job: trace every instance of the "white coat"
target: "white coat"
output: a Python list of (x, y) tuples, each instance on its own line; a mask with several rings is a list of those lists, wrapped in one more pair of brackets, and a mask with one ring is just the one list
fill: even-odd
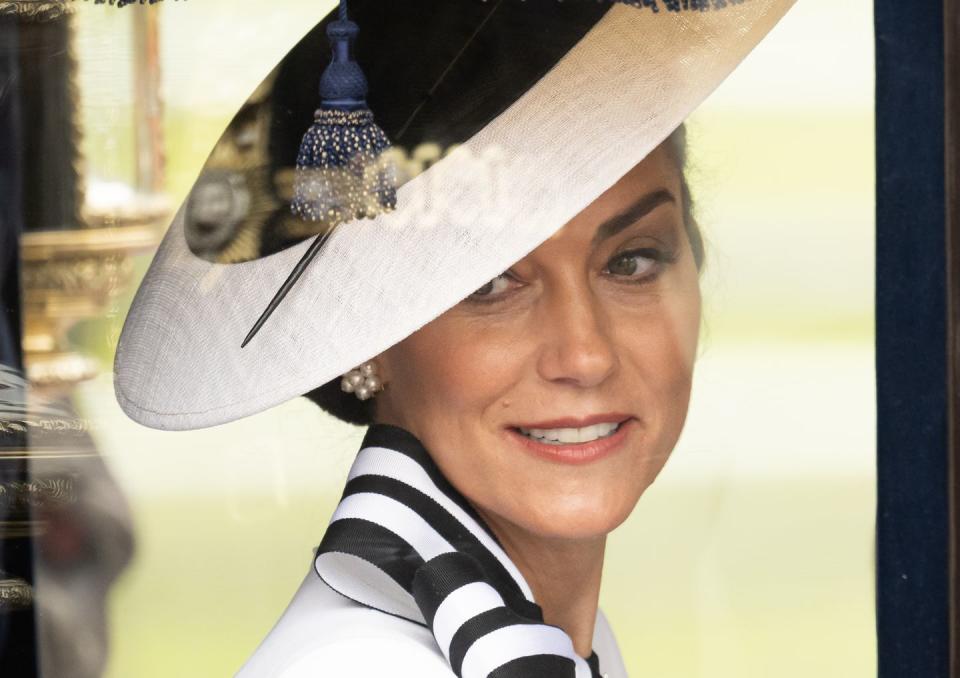
[[(485, 678), (516, 661), (511, 670), (543, 672), (568, 662), (578, 677), (598, 673), (609, 678), (627, 678), (621, 657), (607, 620), (598, 610), (590, 659), (577, 656), (570, 638), (561, 629), (544, 623), (529, 584), (486, 526), (452, 485), (446, 480), (420, 441), (409, 430), (386, 424), (371, 424), (349, 473), (344, 495), (315, 554), (313, 566), (279, 621), (237, 675), (241, 678), (315, 678), (327, 676), (450, 678), (460, 674)], [(441, 648), (452, 654), (449, 662)]]
[[(349, 677), (450, 678), (454, 676), (429, 629), (416, 623), (369, 608), (352, 601), (329, 588), (312, 568), (277, 623), (237, 674), (235, 678), (304, 678)], [(613, 634), (602, 611), (598, 611), (593, 646), (599, 657), (601, 673), (609, 678), (626, 678), (627, 674)]]

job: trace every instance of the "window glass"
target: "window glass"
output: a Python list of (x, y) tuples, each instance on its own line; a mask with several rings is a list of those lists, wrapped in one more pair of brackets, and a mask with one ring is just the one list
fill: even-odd
[[(627, 521), (609, 537), (600, 604), (617, 637), (631, 676), (875, 676), (873, 540), (875, 496), (873, 45), (871, 2), (803, 0), (686, 122), (689, 184), (707, 255), (701, 282), (704, 312), (690, 406), (683, 433), (668, 463)], [(122, 8), (73, 2), (67, 38), (81, 196), (74, 236), (28, 243), (37, 262), (54, 250), (86, 285), (73, 289), (74, 312), (52, 303), (26, 320), (52, 337), (50, 347), (34, 344), (27, 357), (37, 366), (56, 356), (63, 384), (36, 392), (76, 414), (85, 436), (49, 444), (53, 452), (33, 463), (36, 477), (72, 477), (85, 508), (79, 523), (55, 512), (42, 550), (39, 592), (59, 621), (41, 632), (41, 656), (48, 666), (88, 666), (110, 678), (233, 675), (269, 631), (312, 566), (312, 555), (336, 506), (365, 429), (340, 422), (303, 397), (225, 425), (187, 432), (159, 431), (135, 423), (121, 411), (114, 394), (112, 361), (126, 313), (159, 241), (231, 119), (292, 45), (334, 7), (329, 0), (273, 0), (268, 6), (208, 0)], [(97, 228), (110, 229), (111, 248), (97, 245)], [(83, 610), (101, 609), (99, 625), (88, 626)], [(87, 577), (96, 586), (70, 587), (73, 577)], [(81, 559), (78, 542), (94, 554)]]

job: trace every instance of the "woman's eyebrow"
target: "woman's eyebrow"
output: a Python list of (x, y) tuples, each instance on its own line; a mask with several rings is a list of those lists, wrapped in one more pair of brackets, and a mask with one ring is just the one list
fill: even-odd
[(618, 214), (601, 223), (591, 241), (591, 248), (595, 247), (602, 241), (615, 235), (626, 228), (661, 204), (667, 202), (677, 203), (673, 194), (668, 189), (658, 189), (640, 197), (631, 205)]

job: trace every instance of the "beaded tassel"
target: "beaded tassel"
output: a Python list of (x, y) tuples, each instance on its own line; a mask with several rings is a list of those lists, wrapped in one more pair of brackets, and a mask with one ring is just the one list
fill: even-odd
[(383, 153), (391, 145), (386, 135), (376, 123), (366, 103), (367, 81), (360, 67), (352, 58), (351, 49), (358, 32), (357, 25), (347, 19), (345, 0), (341, 0), (338, 19), (328, 25), (327, 34), (332, 46), (333, 58), (320, 80), (321, 107), (315, 112), (314, 122), (303, 138), (297, 159), (294, 198), (291, 207), (294, 214), (305, 220), (323, 223), (331, 228), (343, 222), (358, 218), (372, 217), (396, 207), (396, 172)]
[(294, 183), (294, 197), (290, 207), (293, 214), (307, 221), (321, 223), (323, 227), (241, 343), (244, 348), (257, 333), (306, 269), (336, 227), (344, 222), (359, 218), (373, 217), (396, 207), (397, 172), (385, 152), (391, 146), (387, 136), (375, 122), (366, 102), (367, 80), (351, 53), (352, 44), (358, 33), (358, 26), (347, 18), (346, 0), (340, 0), (338, 20), (328, 23), (327, 34), (332, 46), (332, 60), (320, 78), (321, 107), (315, 112), (313, 124), (303, 137), (298, 155)]
[[(323, 227), (244, 339), (240, 347), (246, 346), (281, 302), (320, 250), (328, 237), (339, 224), (357, 218), (371, 217), (396, 208), (397, 171), (384, 152), (391, 146), (386, 135), (375, 123), (366, 102), (367, 80), (350, 52), (359, 27), (347, 18), (346, 0), (340, 0), (338, 19), (328, 25), (327, 34), (332, 46), (332, 60), (322, 75), (320, 83), (321, 107), (316, 111), (314, 123), (303, 137), (298, 155), (291, 211), (306, 221), (322, 223)], [(705, 11), (740, 4), (750, 0), (659, 0), (668, 11)], [(657, 12), (661, 11), (657, 0), (610, 0)]]

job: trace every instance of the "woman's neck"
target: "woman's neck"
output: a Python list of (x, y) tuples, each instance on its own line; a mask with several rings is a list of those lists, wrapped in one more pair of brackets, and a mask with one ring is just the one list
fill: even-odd
[(582, 540), (551, 539), (532, 534), (495, 516), (477, 510), (493, 531), (508, 555), (521, 572), (533, 591), (535, 600), (543, 611), (545, 623), (560, 627), (571, 637), (576, 653), (585, 658), (591, 654), (600, 587), (606, 536)]

